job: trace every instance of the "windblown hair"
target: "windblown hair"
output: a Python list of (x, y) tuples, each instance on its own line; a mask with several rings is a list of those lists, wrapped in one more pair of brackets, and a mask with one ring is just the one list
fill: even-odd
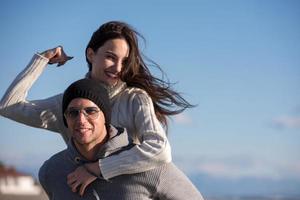
[[(167, 116), (178, 114), (182, 112), (187, 108), (194, 107), (189, 103), (177, 92), (171, 89), (171, 83), (153, 76), (148, 67), (149, 65), (157, 67), (163, 75), (164, 73), (159, 65), (151, 60), (141, 55), (138, 44), (138, 37), (145, 41), (144, 37), (129, 25), (123, 22), (117, 21), (110, 21), (99, 27), (99, 29), (94, 32), (86, 48), (86, 61), (91, 72), (92, 66), (87, 57), (87, 49), (90, 48), (95, 52), (107, 41), (113, 39), (125, 39), (129, 46), (129, 53), (128, 58), (123, 66), (120, 78), (129, 86), (140, 88), (146, 91), (151, 98), (153, 102), (155, 113), (159, 121), (167, 128)], [(148, 65), (144, 61), (143, 57), (148, 61)]]

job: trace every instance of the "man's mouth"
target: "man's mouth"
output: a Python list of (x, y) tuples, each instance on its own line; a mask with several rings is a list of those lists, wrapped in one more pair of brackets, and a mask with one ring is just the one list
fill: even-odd
[(76, 128), (75, 131), (82, 133), (84, 133), (91, 130), (91, 128)]

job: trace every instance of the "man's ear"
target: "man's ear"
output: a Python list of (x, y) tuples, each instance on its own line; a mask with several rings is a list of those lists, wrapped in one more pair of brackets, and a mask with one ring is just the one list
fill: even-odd
[(90, 63), (94, 62), (93, 61), (93, 60), (95, 53), (93, 50), (94, 49), (88, 48), (87, 51), (87, 58)]

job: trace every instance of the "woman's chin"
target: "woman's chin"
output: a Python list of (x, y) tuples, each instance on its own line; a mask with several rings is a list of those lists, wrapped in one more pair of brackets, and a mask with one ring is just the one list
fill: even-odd
[(119, 80), (117, 80), (113, 79), (115, 80), (110, 80), (106, 81), (106, 83), (109, 87), (113, 87), (117, 85), (118, 81)]

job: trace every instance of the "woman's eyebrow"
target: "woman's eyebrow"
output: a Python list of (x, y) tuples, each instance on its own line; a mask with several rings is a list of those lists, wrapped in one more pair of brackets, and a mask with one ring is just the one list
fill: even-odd
[[(110, 50), (108, 50), (104, 53), (110, 54), (111, 56), (118, 57), (117, 54), (116, 54)], [(127, 60), (128, 58), (128, 56), (127, 56), (122, 59), (123, 60)]]
[(117, 55), (113, 52), (109, 50), (108, 49), (105, 53), (109, 54), (116, 57)]

